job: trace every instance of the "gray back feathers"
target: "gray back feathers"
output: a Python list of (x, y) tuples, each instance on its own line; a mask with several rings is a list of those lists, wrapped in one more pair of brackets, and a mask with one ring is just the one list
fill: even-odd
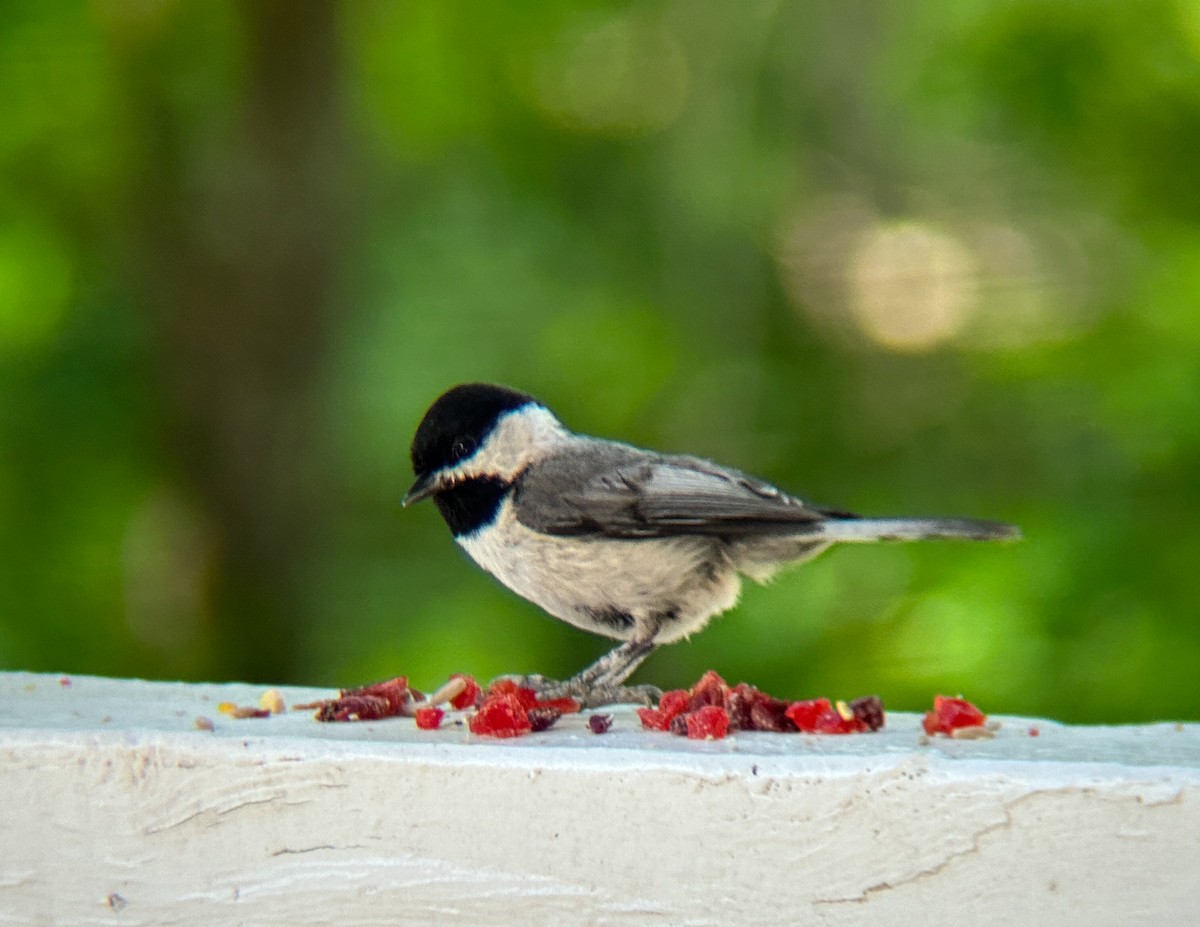
[(514, 501), (517, 518), (530, 529), (557, 535), (601, 535), (620, 539), (690, 535), (744, 536), (749, 534), (818, 532), (821, 521), (829, 515), (853, 516), (821, 510), (745, 474), (695, 457), (660, 455), (615, 442), (584, 439), (555, 451), (522, 474), (517, 483)]
[(515, 485), (514, 502), (516, 518), (526, 527), (545, 534), (568, 536), (599, 536), (627, 539), (694, 535), (723, 537), (731, 540), (786, 535), (826, 542), (855, 542), (941, 538), (1000, 541), (1020, 536), (1011, 525), (970, 519), (911, 518), (862, 518), (851, 513), (813, 506), (756, 478), (697, 457), (658, 454), (616, 442), (579, 438), (555, 450), (522, 473)]

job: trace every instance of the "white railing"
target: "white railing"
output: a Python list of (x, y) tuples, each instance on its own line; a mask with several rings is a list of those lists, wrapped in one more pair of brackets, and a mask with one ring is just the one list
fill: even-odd
[[(994, 740), (925, 740), (916, 716), (892, 714), (882, 733), (846, 737), (746, 734), (708, 743), (642, 732), (632, 712), (619, 709), (611, 732), (596, 736), (575, 716), (544, 733), (506, 742), (473, 737), (460, 727), (421, 733), (406, 719), (354, 724), (317, 724), (308, 712), (236, 721), (217, 712), (218, 702), (257, 703), (263, 687), (177, 684), (0, 673), (0, 924), (129, 925), (711, 925), (1176, 925), (1200, 922), (1200, 724), (1072, 728), (1045, 721), (1005, 719)], [(289, 702), (310, 700), (330, 693), (285, 688)], [(198, 716), (212, 720), (213, 731), (197, 729)]]

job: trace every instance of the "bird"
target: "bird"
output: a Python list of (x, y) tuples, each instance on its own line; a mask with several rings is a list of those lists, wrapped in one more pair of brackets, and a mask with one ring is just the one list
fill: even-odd
[(431, 498), (460, 548), (478, 565), (512, 591), (569, 625), (621, 642), (589, 666), (563, 682), (527, 676), (542, 697), (573, 696), (584, 708), (621, 701), (653, 702), (656, 687), (623, 685), (653, 650), (696, 633), (738, 601), (743, 577), (763, 583), (784, 567), (808, 561), (835, 544), (944, 538), (985, 541), (1016, 540), (1020, 529), (1002, 522), (962, 518), (866, 517), (813, 504), (750, 475), (699, 457), (661, 453), (569, 431), (544, 403), (517, 389), (485, 383), (465, 383), (450, 388), (433, 402), (418, 425), (410, 449), (415, 481), (403, 500), (404, 507)]

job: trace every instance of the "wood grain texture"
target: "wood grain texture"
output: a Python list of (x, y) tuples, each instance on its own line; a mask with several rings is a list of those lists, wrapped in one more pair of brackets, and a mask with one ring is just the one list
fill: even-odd
[[(728, 924), (1177, 924), (1200, 908), (1200, 726), (1071, 728), (1039, 721), (1040, 737), (1029, 737), (1027, 720), (1008, 719), (994, 741), (921, 743), (915, 716), (890, 716), (886, 732), (847, 738), (741, 734), (715, 744), (640, 732), (632, 715), (619, 711), (612, 733), (596, 737), (579, 717), (544, 734), (507, 743), (474, 738), (458, 728), (420, 733), (406, 720), (357, 725), (319, 725), (300, 713), (260, 720), (229, 721), (215, 712), (216, 701), (256, 702), (261, 689), (77, 678), (65, 689), (56, 677), (0, 674), (0, 802), (0, 924), (339, 924), (537, 925)], [(197, 714), (215, 721), (212, 733), (193, 729)], [(316, 694), (286, 690), (291, 702)]]

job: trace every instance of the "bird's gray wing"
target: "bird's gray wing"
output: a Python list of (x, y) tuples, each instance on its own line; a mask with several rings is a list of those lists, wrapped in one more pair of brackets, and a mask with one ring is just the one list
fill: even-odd
[(662, 537), (695, 534), (734, 537), (767, 532), (793, 533), (809, 525), (814, 531), (825, 517), (854, 517), (814, 507), (748, 475), (699, 458), (653, 454), (627, 446), (598, 441), (557, 453), (523, 473), (515, 488), (514, 503), (518, 521), (534, 530), (555, 535), (597, 535), (618, 538)]

